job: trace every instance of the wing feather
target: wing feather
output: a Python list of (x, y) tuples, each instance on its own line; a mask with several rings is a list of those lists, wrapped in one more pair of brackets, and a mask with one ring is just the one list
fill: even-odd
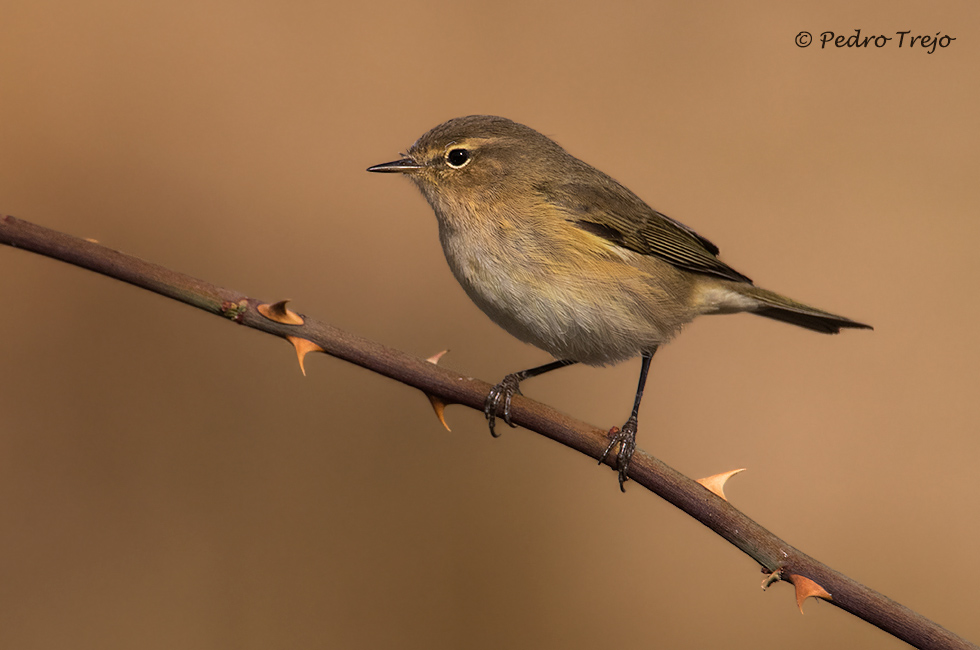
[(718, 247), (685, 225), (651, 208), (628, 189), (603, 174), (604, 183), (568, 181), (537, 188), (546, 202), (560, 210), (568, 221), (574, 225), (623, 247), (641, 254), (655, 256), (679, 268), (735, 281), (752, 283), (748, 277), (736, 271), (717, 258)]

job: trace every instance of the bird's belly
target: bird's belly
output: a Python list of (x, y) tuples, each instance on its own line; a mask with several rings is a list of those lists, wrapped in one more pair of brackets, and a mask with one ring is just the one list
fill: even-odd
[(671, 307), (674, 299), (654, 278), (616, 257), (575, 256), (573, 249), (559, 259), (545, 251), (518, 247), (503, 250), (443, 239), (447, 260), (455, 276), (472, 300), (495, 322), (517, 338), (545, 350), (558, 359), (569, 359), (592, 365), (611, 364), (633, 357), (667, 341), (690, 316), (679, 317)]

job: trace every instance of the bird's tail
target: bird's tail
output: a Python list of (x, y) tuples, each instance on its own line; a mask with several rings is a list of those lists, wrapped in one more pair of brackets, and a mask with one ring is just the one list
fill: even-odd
[(730, 287), (740, 294), (758, 302), (758, 306), (752, 313), (820, 332), (834, 334), (839, 333), (842, 328), (874, 329), (871, 326), (800, 303), (779, 294), (745, 283), (732, 283)]

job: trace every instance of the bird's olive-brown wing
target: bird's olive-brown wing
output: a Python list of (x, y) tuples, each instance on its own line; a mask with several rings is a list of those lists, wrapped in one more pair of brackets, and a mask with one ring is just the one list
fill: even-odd
[(716, 257), (719, 251), (718, 247), (686, 226), (651, 208), (633, 193), (606, 176), (603, 183), (570, 181), (537, 187), (544, 201), (560, 210), (566, 220), (580, 228), (640, 254), (655, 256), (679, 268), (694, 272), (708, 274), (731, 280), (752, 283), (749, 278), (733, 269)]

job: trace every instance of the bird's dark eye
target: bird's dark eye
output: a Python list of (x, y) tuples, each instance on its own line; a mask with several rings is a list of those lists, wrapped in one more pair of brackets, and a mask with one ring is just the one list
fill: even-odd
[(455, 168), (463, 167), (470, 159), (470, 154), (468, 150), (461, 148), (454, 148), (449, 151), (446, 156), (446, 159), (449, 165)]

